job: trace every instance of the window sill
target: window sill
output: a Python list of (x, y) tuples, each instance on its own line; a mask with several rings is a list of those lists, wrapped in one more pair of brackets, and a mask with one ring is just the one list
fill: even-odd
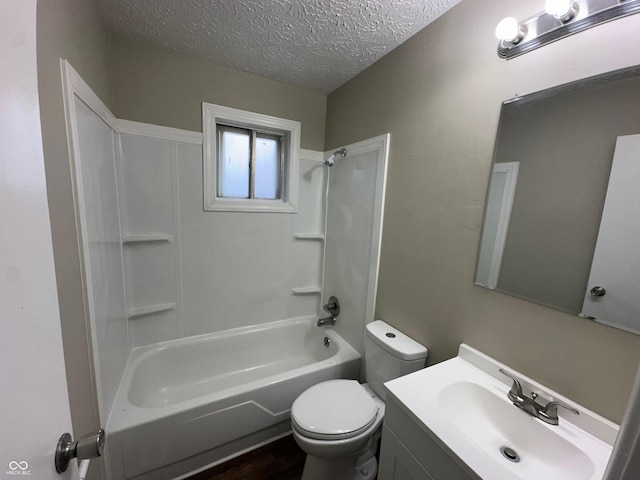
[(247, 212), (280, 213), (297, 213), (297, 205), (290, 202), (284, 202), (280, 200), (259, 200), (231, 199), (217, 198), (210, 203), (204, 206), (205, 211)]

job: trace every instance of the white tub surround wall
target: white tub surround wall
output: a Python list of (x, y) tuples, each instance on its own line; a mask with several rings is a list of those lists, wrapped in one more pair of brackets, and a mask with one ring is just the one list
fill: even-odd
[[(320, 292), (322, 277), (324, 222), (324, 193), (327, 169), (321, 165), (321, 153), (301, 150), (300, 155), (298, 214), (234, 212), (204, 212), (202, 206), (202, 159), (193, 157), (179, 165), (180, 241), (181, 246), (183, 305), (182, 326), (185, 337), (306, 315), (317, 315), (320, 310)], [(314, 235), (316, 239), (308, 239), (307, 235)]]
[(321, 153), (304, 150), (300, 152), (300, 197), (297, 215), (280, 215), (269, 212), (230, 212), (204, 211), (202, 207), (202, 136), (162, 138), (163, 127), (145, 126), (148, 136), (138, 135), (134, 121), (124, 125), (129, 133), (118, 133), (118, 168), (123, 229), (124, 259), (131, 347), (250, 325), (318, 313), (320, 287), (322, 279), (323, 200), (327, 171), (321, 165)]
[[(183, 334), (180, 321), (182, 310), (182, 296), (178, 175), (180, 163), (201, 158), (201, 135), (179, 141), (168, 138), (160, 138), (160, 130), (156, 128), (150, 129), (148, 137), (134, 134), (136, 128), (130, 128), (130, 133), (119, 133), (117, 139), (120, 208), (122, 213), (123, 247), (130, 341), (132, 347), (180, 338)], [(129, 127), (137, 125), (129, 122)]]
[[(364, 326), (374, 319), (384, 207), (387, 166), (390, 136), (388, 134), (345, 146), (347, 157), (337, 159), (331, 168), (327, 198), (327, 244), (325, 254), (325, 274), (323, 297), (325, 303), (332, 294), (339, 298), (341, 310), (335, 328), (345, 339), (359, 351), (363, 352)], [(332, 150), (325, 153), (325, 158), (332, 154)]]
[(67, 62), (62, 59), (61, 66), (65, 111), (71, 166), (74, 177), (74, 199), (77, 228), (82, 254), (82, 272), (85, 289), (85, 317), (90, 320), (91, 341), (98, 396), (99, 415), (103, 426), (111, 409), (126, 363), (129, 351), (126, 308), (124, 290), (121, 236), (118, 201), (118, 193), (115, 167), (114, 132), (115, 118)]
[(106, 423), (131, 347), (317, 313), (320, 309), (324, 239), (324, 198), (327, 176), (320, 152), (300, 150), (298, 213), (293, 215), (265, 213), (204, 212), (202, 206), (202, 134), (116, 119), (67, 62), (63, 60), (61, 65), (65, 89), (65, 106), (75, 192), (76, 216), (83, 249), (83, 273), (86, 286), (86, 316), (90, 322), (101, 419)]
[(333, 378), (357, 378), (361, 356), (334, 331), (316, 328), (316, 315), (251, 327), (246, 327), (133, 349), (107, 429), (109, 433), (110, 472), (113, 479), (144, 479), (171, 478), (220, 463), (246, 449), (274, 439), (290, 432), (289, 412), (294, 399), (305, 390), (316, 383)]

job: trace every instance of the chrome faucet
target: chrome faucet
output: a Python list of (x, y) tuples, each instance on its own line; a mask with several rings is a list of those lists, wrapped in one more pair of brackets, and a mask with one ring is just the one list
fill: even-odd
[(318, 320), (317, 325), (318, 327), (325, 326), (333, 326), (336, 322), (336, 318), (340, 312), (340, 306), (337, 297), (331, 296), (328, 303), (323, 306), (323, 309), (331, 315), (328, 317), (322, 318)]
[(331, 326), (335, 325), (336, 321), (335, 317), (330, 316), (328, 317), (322, 318), (317, 321), (317, 325), (318, 327), (325, 326)]
[(508, 399), (517, 407), (531, 415), (551, 425), (558, 425), (559, 423), (557, 408), (561, 407), (579, 416), (578, 410), (560, 401), (552, 401), (544, 405), (537, 401), (538, 393), (532, 392), (530, 398), (523, 393), (521, 384), (517, 378), (500, 367), (499, 372), (512, 379), (513, 383), (511, 388), (507, 395)]

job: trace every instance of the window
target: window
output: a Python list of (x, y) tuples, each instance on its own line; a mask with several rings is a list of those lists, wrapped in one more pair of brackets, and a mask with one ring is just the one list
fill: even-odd
[(222, 198), (240, 198), (277, 200), (281, 198), (282, 172), (282, 145), (285, 139), (284, 135), (266, 133), (251, 129), (243, 129), (226, 125), (218, 124), (217, 129), (218, 146), (217, 159), (217, 197)]
[(204, 165), (204, 209), (218, 211), (279, 212), (295, 213), (297, 208), (298, 162), (300, 123), (259, 114), (203, 103)]

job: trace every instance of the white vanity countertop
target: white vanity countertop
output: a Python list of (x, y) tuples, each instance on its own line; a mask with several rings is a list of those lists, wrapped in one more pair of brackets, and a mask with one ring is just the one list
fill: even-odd
[[(436, 436), (445, 444), (468, 466), (482, 478), (489, 480), (553, 480), (601, 480), (619, 427), (611, 422), (470, 347), (462, 343), (458, 357), (385, 383), (387, 390), (402, 408), (428, 433)], [(550, 400), (558, 400), (578, 409), (581, 415), (575, 415), (558, 408), (559, 426), (549, 425), (512, 405), (507, 397), (512, 381), (497, 371), (500, 367), (517, 376), (521, 382), (524, 394), (529, 395), (533, 390), (540, 395), (538, 401), (544, 405)], [(516, 463), (507, 460), (499, 451), (504, 445), (519, 453), (520, 461)]]

